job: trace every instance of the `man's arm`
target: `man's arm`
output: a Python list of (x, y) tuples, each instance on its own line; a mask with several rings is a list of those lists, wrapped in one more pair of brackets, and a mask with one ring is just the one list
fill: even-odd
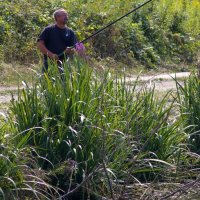
[(37, 43), (38, 47), (42, 54), (43, 54), (47, 56), (52, 59), (56, 60), (60, 60), (59, 59), (58, 55), (53, 53), (47, 49), (43, 40), (39, 40)]

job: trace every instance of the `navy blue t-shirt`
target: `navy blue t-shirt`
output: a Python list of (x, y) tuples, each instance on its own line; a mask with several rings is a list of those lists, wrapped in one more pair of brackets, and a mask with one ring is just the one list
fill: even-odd
[[(66, 48), (67, 47), (71, 47), (75, 45), (77, 41), (76, 38), (75, 34), (72, 30), (68, 28), (64, 28), (62, 29), (55, 25), (49, 25), (43, 30), (38, 39), (38, 41), (40, 40), (44, 41), (44, 43), (47, 49), (54, 53), (58, 55), (64, 52)], [(64, 59), (62, 55), (60, 59)], [(45, 57), (46, 59), (46, 56)]]

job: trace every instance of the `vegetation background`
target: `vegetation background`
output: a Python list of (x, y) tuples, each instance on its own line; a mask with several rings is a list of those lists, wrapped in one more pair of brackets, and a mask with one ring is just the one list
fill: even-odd
[[(200, 4), (199, 0), (154, 0), (148, 5), (136, 12), (130, 15), (90, 40), (86, 45), (89, 55), (98, 60), (105, 59), (118, 61), (129, 66), (130, 68), (141, 65), (151, 68), (179, 65), (181, 63), (185, 65), (193, 65), (197, 62), (200, 46)], [(105, 1), (101, 0), (96, 1), (90, 0), (46, 0), (48, 1), (40, 0), (6, 0), (0, 2), (0, 58), (6, 62), (16, 61), (23, 63), (38, 62), (38, 55), (36, 47), (36, 41), (39, 34), (46, 25), (54, 23), (52, 14), (56, 8), (64, 7), (69, 13), (70, 17), (68, 26), (75, 31), (79, 40), (84, 39), (96, 31), (129, 11), (144, 2), (140, 0), (128, 1), (117, 0), (113, 1), (109, 0)]]

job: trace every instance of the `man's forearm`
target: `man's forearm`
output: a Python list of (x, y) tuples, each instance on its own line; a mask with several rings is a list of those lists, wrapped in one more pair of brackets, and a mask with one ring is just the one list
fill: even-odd
[(54, 59), (58, 59), (58, 56), (50, 51), (50, 50), (47, 49), (43, 41), (39, 41), (38, 43), (38, 47), (42, 54), (43, 54), (49, 57), (50, 58)]
[(49, 51), (43, 43), (44, 42), (40, 41), (38, 43), (38, 47), (42, 54), (47, 55), (47, 56), (51, 53), (53, 53)]

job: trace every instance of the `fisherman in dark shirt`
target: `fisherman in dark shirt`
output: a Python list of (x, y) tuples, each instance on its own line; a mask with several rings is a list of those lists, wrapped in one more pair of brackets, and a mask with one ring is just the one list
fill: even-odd
[(38, 47), (41, 52), (44, 56), (44, 64), (43, 71), (46, 71), (48, 68), (48, 58), (54, 61), (64, 61), (65, 57), (69, 57), (72, 55), (76, 52), (75, 48), (73, 48), (77, 42), (76, 37), (74, 32), (66, 26), (66, 24), (68, 20), (68, 16), (67, 12), (63, 9), (59, 9), (55, 11), (53, 15), (55, 20), (55, 24), (54, 25), (50, 25), (45, 28), (44, 29), (40, 35), (38, 39)]

